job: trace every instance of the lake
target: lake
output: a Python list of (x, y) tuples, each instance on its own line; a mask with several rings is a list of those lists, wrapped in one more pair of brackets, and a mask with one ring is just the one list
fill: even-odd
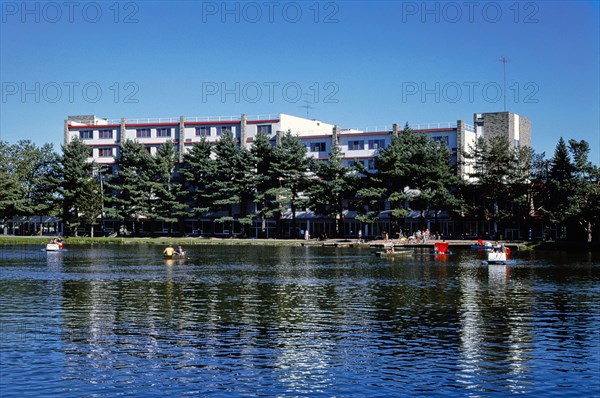
[(46, 253), (37, 246), (0, 246), (0, 397), (47, 396), (107, 397), (118, 396), (330, 397), (455, 396), (482, 397), (516, 395), (553, 397), (600, 396), (600, 259), (597, 254), (553, 252), (515, 252), (516, 265), (482, 265), (483, 254), (465, 248), (443, 258), (417, 248), (411, 257), (391, 259), (374, 257), (371, 249), (346, 248), (206, 245), (188, 246), (186, 260), (164, 260), (161, 246), (102, 245), (98, 246), (70, 246), (64, 252)]

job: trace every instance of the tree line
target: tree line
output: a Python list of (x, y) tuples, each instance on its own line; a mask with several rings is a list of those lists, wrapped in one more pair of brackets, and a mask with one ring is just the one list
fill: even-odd
[[(410, 210), (420, 211), (423, 224), (428, 211), (444, 210), (455, 220), (484, 220), (497, 225), (498, 230), (515, 223), (527, 224), (539, 220), (559, 238), (597, 239), (600, 213), (600, 170), (588, 160), (590, 148), (586, 141), (560, 139), (550, 160), (528, 147), (516, 148), (505, 137), (481, 138), (463, 154), (464, 161), (452, 166), (447, 147), (411, 130), (408, 123), (399, 134), (393, 136), (389, 146), (379, 149), (374, 159), (374, 170), (368, 170), (359, 160), (350, 165), (344, 164), (340, 146), (334, 141), (327, 160), (308, 158), (306, 148), (298, 137), (288, 132), (279, 137), (275, 146), (266, 134), (258, 134), (249, 149), (240, 146), (235, 136), (227, 131), (214, 145), (205, 140), (195, 143), (179, 163), (175, 144), (166, 141), (152, 156), (142, 144), (128, 140), (121, 145), (114, 173), (109, 173), (96, 163), (90, 163), (91, 149), (78, 139), (62, 147), (62, 155), (56, 154), (51, 143), (38, 147), (26, 139), (11, 145), (0, 140), (0, 219), (3, 223), (15, 216), (40, 215), (57, 215), (63, 219), (66, 234), (76, 234), (77, 227), (97, 225), (99, 216), (121, 221), (135, 220), (145, 219), (174, 224), (212, 212), (215, 222), (249, 225), (258, 220), (265, 231), (267, 220), (281, 221), (287, 210), (291, 215), (292, 231), (296, 231), (296, 210), (308, 209), (334, 222), (336, 235), (342, 235), (345, 210), (356, 210), (358, 222), (369, 223), (378, 221), (382, 210), (389, 210), (393, 222), (401, 226)], [(462, 167), (467, 178), (458, 178), (457, 167)]]

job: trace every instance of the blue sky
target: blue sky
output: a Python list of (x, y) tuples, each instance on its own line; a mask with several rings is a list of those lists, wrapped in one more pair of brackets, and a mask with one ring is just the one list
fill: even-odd
[[(10, 142), (28, 138), (40, 145), (49, 142), (59, 151), (63, 138), (63, 120), (69, 115), (93, 114), (111, 119), (198, 116), (248, 115), (286, 113), (301, 116), (315, 118), (347, 128), (358, 128), (464, 120), (472, 125), (473, 113), (504, 111), (504, 65), (506, 69), (506, 109), (531, 119), (533, 149), (551, 157), (559, 137), (588, 141), (592, 149), (590, 160), (600, 165), (600, 5), (593, 1), (487, 2), (356, 1), (306, 2), (137, 1), (15, 2), (3, 1), (0, 30), (0, 78), (2, 85), (0, 139)], [(508, 58), (506, 66), (499, 61), (501, 55)]]

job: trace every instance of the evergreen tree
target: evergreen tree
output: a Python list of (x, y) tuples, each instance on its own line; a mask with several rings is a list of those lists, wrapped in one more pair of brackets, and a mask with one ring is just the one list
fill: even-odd
[(91, 176), (89, 176), (82, 181), (75, 203), (75, 207), (78, 212), (78, 218), (82, 225), (90, 225), (91, 229), (90, 237), (94, 237), (94, 227), (97, 223), (97, 218), (101, 215), (103, 207), (102, 199), (102, 195), (98, 181)]
[(177, 155), (175, 147), (170, 140), (158, 148), (155, 158), (155, 173), (152, 177), (155, 184), (154, 196), (156, 200), (153, 210), (157, 220), (172, 224), (185, 216), (185, 204), (181, 200), (183, 195), (180, 183), (173, 178), (175, 170)]
[(503, 136), (494, 136), (486, 139), (480, 138), (476, 141), (476, 146), (464, 155), (471, 170), (467, 175), (473, 180), (469, 187), (471, 207), (471, 215), (492, 223), (494, 232), (500, 231), (502, 226), (510, 224), (514, 221), (517, 214), (530, 212), (527, 196), (532, 157), (531, 148), (512, 148), (507, 137)]
[(89, 198), (85, 189), (87, 181), (92, 174), (94, 164), (87, 161), (88, 158), (92, 156), (92, 149), (88, 147), (80, 140), (76, 139), (62, 147), (63, 154), (60, 159), (62, 178), (62, 182), (60, 191), (62, 195), (62, 216), (66, 234), (76, 234), (76, 231), (80, 224), (80, 220), (79, 216), (80, 210), (78, 204), (83, 203), (85, 204), (85, 200), (79, 199), (83, 196)]
[(591, 243), (593, 239), (593, 233), (600, 225), (600, 168), (592, 164), (588, 159), (590, 148), (588, 143), (585, 140), (579, 141), (572, 139), (569, 142), (569, 148), (572, 155), (575, 173), (574, 199), (571, 206), (572, 216), (585, 231), (587, 242)]
[(182, 180), (182, 188), (185, 193), (185, 201), (188, 207), (188, 215), (192, 217), (200, 217), (202, 213), (208, 211), (211, 206), (211, 195), (209, 187), (209, 181), (214, 178), (216, 171), (216, 164), (211, 157), (212, 148), (210, 143), (204, 137), (200, 142), (194, 143), (190, 151), (184, 154), (183, 161), (178, 170)]
[(59, 170), (58, 155), (54, 152), (52, 144), (48, 144), (38, 147), (29, 140), (22, 140), (17, 142), (16, 147), (17, 175), (24, 187), (24, 192), (26, 200), (26, 207), (25, 211), (27, 215), (58, 214), (58, 207), (59, 201), (56, 195), (60, 183), (59, 176)]
[[(460, 207), (461, 202), (453, 193), (458, 183), (455, 171), (450, 167), (448, 148), (435, 142), (424, 135), (415, 133), (406, 123), (404, 128), (398, 135), (394, 135), (390, 145), (380, 151), (375, 160), (377, 172), (369, 178), (376, 184), (374, 188), (360, 191), (361, 196), (373, 199), (378, 192), (384, 192), (384, 198), (389, 201), (393, 220), (403, 222), (410, 209), (419, 210), (421, 214), (421, 224), (427, 210), (448, 210)], [(379, 191), (373, 190), (379, 188)]]
[(249, 151), (237, 146), (236, 139), (230, 131), (224, 133), (215, 147), (215, 175), (208, 181), (212, 199), (212, 204), (215, 210), (226, 210), (228, 215), (214, 220), (232, 226), (228, 230), (233, 234), (234, 209), (239, 206), (240, 212), (237, 221), (244, 225), (251, 224), (253, 215), (247, 213), (247, 206), (254, 198), (254, 191), (253, 178), (254, 172)]
[(255, 177), (255, 183), (256, 191), (255, 198), (257, 205), (257, 214), (261, 221), (261, 236), (266, 238), (266, 222), (267, 218), (274, 217), (280, 209), (276, 199), (277, 179), (272, 175), (272, 171), (274, 159), (274, 151), (268, 135), (263, 133), (258, 133), (250, 150), (256, 172)]
[(336, 236), (340, 236), (343, 231), (344, 207), (344, 202), (354, 197), (358, 183), (358, 176), (355, 169), (343, 166), (341, 150), (337, 142), (332, 142), (331, 152), (327, 161), (312, 160), (311, 164), (311, 168), (316, 178), (312, 178), (307, 192), (309, 196), (309, 207), (317, 214), (332, 218), (335, 222), (336, 231), (335, 232)]
[[(371, 224), (380, 218), (380, 212), (385, 209), (384, 203), (384, 199), (386, 191), (376, 172), (369, 172), (360, 161), (355, 166), (358, 174), (360, 177), (357, 182), (357, 186), (355, 198), (355, 202), (357, 214), (356, 219), (361, 222), (361, 231), (364, 224)], [(375, 154), (377, 156), (381, 149)]]
[(417, 136), (407, 124), (399, 135), (394, 135), (389, 146), (381, 150), (375, 160), (375, 167), (377, 170), (374, 180), (379, 183), (384, 193), (384, 198), (389, 202), (393, 223), (403, 222), (410, 210), (409, 206), (410, 200), (415, 198), (410, 193), (410, 189), (418, 191), (416, 177), (418, 168), (423, 167), (422, 160), (419, 155), (423, 152), (418, 149), (423, 147), (424, 143), (420, 141), (421, 136)]
[(116, 162), (118, 170), (112, 178), (106, 182), (107, 187), (113, 191), (110, 201), (112, 205), (110, 212), (112, 217), (123, 222), (129, 219), (133, 218), (134, 222), (133, 227), (133, 233), (137, 232), (137, 221), (142, 217), (153, 217), (152, 208), (153, 203), (156, 199), (153, 195), (155, 189), (155, 185), (151, 178), (155, 169), (155, 165), (154, 160), (147, 150), (138, 142), (127, 140), (120, 149), (121, 155)]
[(543, 191), (541, 211), (545, 220), (551, 227), (556, 228), (560, 225), (564, 225), (569, 217), (570, 209), (573, 199), (572, 195), (575, 183), (574, 178), (575, 167), (571, 162), (567, 145), (562, 137), (558, 141), (552, 160), (551, 160), (545, 187)]
[(28, 208), (23, 184), (19, 178), (18, 171), (19, 166), (16, 161), (16, 147), (0, 140), (0, 192), (3, 192), (0, 196), (0, 219), (4, 225), (5, 221), (17, 215), (26, 214)]
[(283, 209), (284, 205), (289, 205), (292, 219), (292, 237), (298, 237), (298, 231), (296, 219), (296, 213), (297, 209), (305, 204), (305, 200), (301, 197), (301, 193), (306, 189), (308, 181), (306, 174), (308, 170), (308, 161), (306, 157), (306, 147), (303, 145), (298, 136), (292, 135), (290, 130), (281, 137), (281, 143), (276, 146), (274, 150), (273, 176), (279, 183), (279, 187), (273, 191), (277, 196), (277, 201)]

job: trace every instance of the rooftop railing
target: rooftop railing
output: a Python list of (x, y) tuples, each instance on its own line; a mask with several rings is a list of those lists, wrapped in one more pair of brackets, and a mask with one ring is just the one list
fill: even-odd
[[(242, 119), (239, 114), (234, 116), (202, 116), (186, 117), (186, 122), (222, 122), (227, 121), (234, 122), (238, 122)], [(180, 117), (165, 117), (163, 118), (127, 118), (127, 124), (148, 124), (171, 123), (179, 123)], [(408, 125), (414, 130), (421, 130), (447, 128), (457, 128), (457, 122), (438, 122), (436, 123), (423, 123)], [(379, 126), (369, 126), (362, 128), (344, 128), (342, 131), (354, 130), (358, 132), (377, 132), (392, 131), (392, 125), (383, 125)], [(247, 115), (247, 120), (251, 121), (260, 120), (280, 120), (280, 114), (259, 114), (257, 115)], [(122, 119), (107, 119), (108, 124), (120, 124)], [(470, 131), (474, 131), (474, 126), (469, 124), (465, 123), (466, 130)], [(399, 129), (403, 129), (403, 125), (399, 125)]]
[[(437, 122), (435, 123), (429, 123), (409, 124), (409, 127), (414, 130), (440, 129), (441, 128), (457, 128), (457, 122)], [(364, 128), (356, 128), (352, 129), (365, 132), (373, 132), (392, 131), (393, 127), (391, 126), (369, 126)], [(399, 125), (400, 131), (405, 126)]]
[[(221, 122), (225, 121), (238, 122), (241, 120), (241, 115), (236, 115), (234, 116), (198, 116), (186, 117), (186, 122)], [(180, 121), (180, 117), (162, 117), (160, 118), (127, 118), (127, 123), (130, 124), (177, 123)], [(260, 114), (256, 115), (247, 115), (247, 120), (253, 121), (256, 120), (278, 120), (281, 116), (278, 114)], [(121, 124), (121, 119), (108, 119), (108, 124)]]

